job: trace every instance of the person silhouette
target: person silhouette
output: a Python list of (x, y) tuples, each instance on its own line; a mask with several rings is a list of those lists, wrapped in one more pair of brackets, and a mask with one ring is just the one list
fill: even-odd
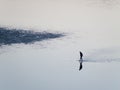
[(81, 70), (83, 66), (82, 67), (83, 60), (82, 56), (83, 58), (83, 54), (80, 50), (80, 57), (79, 64), (80, 62), (79, 71)]
[(83, 54), (80, 50), (80, 59), (82, 59), (83, 55)]

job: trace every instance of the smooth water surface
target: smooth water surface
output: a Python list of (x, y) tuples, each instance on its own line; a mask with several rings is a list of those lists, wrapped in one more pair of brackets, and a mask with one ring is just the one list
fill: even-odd
[[(1, 26), (13, 28), (24, 28), (31, 29), (37, 31), (45, 31), (43, 30), (54, 32), (62, 32), (67, 33), (65, 37), (48, 40), (40, 42), (36, 42), (33, 44), (17, 44), (1, 46), (0, 49), (0, 90), (120, 90), (120, 74), (119, 70), (120, 66), (120, 41), (119, 43), (120, 35), (119, 37), (120, 29), (120, 1), (118, 0), (59, 0), (57, 1), (53, 0), (47, 1), (49, 0), (20, 0), (22, 1), (14, 0), (10, 1), (6, 0), (0, 0), (0, 12), (1, 10), (0, 22)], [(83, 68), (79, 72), (79, 51), (83, 51)]]

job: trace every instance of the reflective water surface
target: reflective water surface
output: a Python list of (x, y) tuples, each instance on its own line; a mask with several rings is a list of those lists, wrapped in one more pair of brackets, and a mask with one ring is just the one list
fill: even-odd
[[(120, 44), (119, 39), (120, 27), (119, 22), (120, 24), (120, 1), (118, 0), (63, 0), (59, 1), (51, 0), (52, 1), (44, 0), (23, 0), (19, 1), (15, 0), (10, 1), (6, 0), (0, 0), (0, 7), (1, 13), (0, 22), (1, 26), (13, 28), (28, 28), (37, 31), (45, 31), (43, 30), (54, 32), (62, 32), (67, 33), (65, 37), (48, 40), (40, 42), (36, 42), (33, 44), (19, 44), (5, 45), (0, 47), (0, 90), (120, 90), (120, 74), (119, 70), (120, 66)], [(80, 57), (79, 52), (80, 50), (83, 54), (82, 68), (79, 72), (79, 65), (80, 65), (79, 61)]]

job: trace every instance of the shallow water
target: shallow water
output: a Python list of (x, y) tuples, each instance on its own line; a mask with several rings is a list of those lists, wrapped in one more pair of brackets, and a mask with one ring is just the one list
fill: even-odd
[[(69, 1), (65, 0), (61, 1), (46, 1), (48, 0), (43, 1), (31, 0), (28, 4), (28, 0), (22, 1), (13, 1), (14, 2), (5, 1), (1, 1), (0, 5), (2, 12), (0, 19), (1, 26), (5, 26), (19, 28), (31, 28), (37, 31), (47, 30), (52, 32), (56, 31), (61, 32), (65, 32), (67, 35), (64, 37), (40, 42), (36, 42), (33, 44), (15, 44), (8, 46), (8, 45), (0, 47), (0, 89), (3, 90), (63, 90), (120, 90), (119, 82), (120, 84), (120, 77), (119, 79), (120, 74), (119, 70), (120, 66), (120, 44), (119, 40), (120, 38), (119, 33), (120, 25), (119, 27), (120, 19), (120, 11), (119, 0), (89, 0)], [(79, 51), (82, 51), (84, 55), (83, 60), (83, 68), (79, 72)], [(9, 11), (11, 10), (10, 15)]]

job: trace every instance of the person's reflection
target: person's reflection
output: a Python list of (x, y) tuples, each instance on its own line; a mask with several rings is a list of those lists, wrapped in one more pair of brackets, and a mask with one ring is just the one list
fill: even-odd
[(79, 71), (82, 69), (83, 65), (82, 64), (83, 60), (79, 60), (80, 66), (79, 67)]
[(81, 70), (83, 66), (82, 65), (83, 61), (83, 57), (82, 59), (83, 55), (81, 51), (80, 53), (80, 57), (79, 64), (80, 62), (79, 71)]

